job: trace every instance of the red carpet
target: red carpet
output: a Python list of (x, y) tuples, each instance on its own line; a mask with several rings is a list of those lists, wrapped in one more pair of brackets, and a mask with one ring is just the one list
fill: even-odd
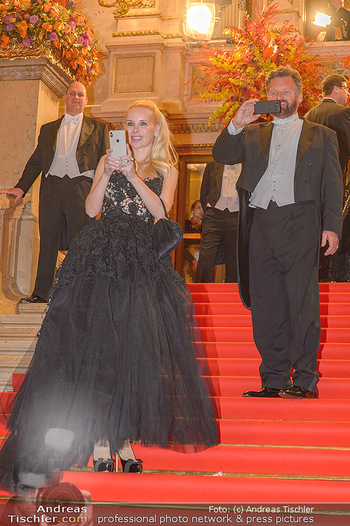
[[(261, 387), (258, 374), (259, 356), (253, 342), (250, 313), (241, 305), (236, 284), (190, 284), (208, 356), (217, 410), (221, 446), (191, 456), (153, 448), (135, 447), (137, 456), (143, 459), (145, 471), (142, 475), (115, 474), (71, 471), (64, 474), (64, 478), (89, 491), (94, 502), (186, 504), (265, 503), (329, 503), (350, 503), (350, 284), (321, 284), (322, 333), (318, 365), (320, 376), (319, 386), (320, 400), (262, 400), (242, 398), (242, 391)], [(18, 388), (21, 376), (14, 374), (14, 386)], [(0, 419), (0, 430), (4, 433), (4, 421)], [(318, 523), (333, 525), (335, 520)], [(223, 476), (211, 476), (218, 473)]]

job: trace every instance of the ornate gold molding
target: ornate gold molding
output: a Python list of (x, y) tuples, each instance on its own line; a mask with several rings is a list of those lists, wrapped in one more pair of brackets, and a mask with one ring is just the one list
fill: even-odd
[(127, 13), (122, 17), (125, 18), (133, 18), (138, 17), (136, 18), (153, 17), (157, 17), (161, 19), (162, 20), (176, 20), (179, 18), (175, 16), (162, 16), (162, 13), (159, 11), (140, 11), (138, 12)]
[(155, 7), (155, 0), (115, 0), (111, 2), (108, 2), (104, 0), (98, 0), (100, 5), (103, 7), (111, 8), (115, 7), (117, 8), (113, 11), (113, 15), (116, 19), (124, 17), (130, 9), (139, 8), (151, 8)]
[(184, 36), (180, 33), (162, 33), (158, 30), (142, 30), (138, 31), (136, 30), (132, 30), (134, 31), (113, 32), (111, 36), (115, 38), (120, 37), (125, 37), (144, 36), (148, 36), (159, 35), (164, 39), (171, 39), (180, 38), (185, 41)]
[(137, 31), (136, 30), (132, 31), (116, 32), (112, 33), (112, 37), (123, 37), (138, 36), (155, 35), (159, 35), (161, 34), (159, 30), (143, 30)]
[(301, 16), (300, 11), (298, 8), (292, 8), (288, 9), (280, 9), (278, 10), (278, 14), (285, 14), (296, 13), (300, 16)]
[(142, 11), (135, 13), (127, 13), (122, 17), (125, 18), (143, 17), (156, 16), (161, 17), (161, 13), (158, 11), (159, 12), (151, 11), (145, 11), (143, 12)]
[(190, 143), (192, 144), (176, 144), (176, 149), (183, 154), (183, 153), (188, 151), (203, 150), (212, 150), (214, 143), (208, 143), (196, 144)]
[(184, 34), (178, 33), (171, 33), (165, 34), (167, 33), (161, 33), (161, 37), (165, 39), (180, 38), (184, 41), (186, 41), (183, 35)]
[(218, 123), (214, 123), (209, 126), (208, 123), (181, 123), (171, 122), (172, 132), (173, 134), (196, 133), (215, 132), (219, 131), (222, 127)]
[(65, 92), (72, 79), (66, 71), (61, 67), (59, 63), (53, 61), (53, 59), (42, 56), (35, 56), (33, 55), (24, 59), (20, 56), (5, 60), (0, 60), (0, 82), (4, 81), (31, 80), (41, 80), (57, 97), (61, 98)]

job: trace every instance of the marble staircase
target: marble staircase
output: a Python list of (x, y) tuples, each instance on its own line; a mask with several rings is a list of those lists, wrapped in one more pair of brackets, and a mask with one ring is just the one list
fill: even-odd
[(38, 332), (40, 328), (44, 314), (46, 304), (38, 305), (17, 305), (18, 314), (8, 315), (0, 315), (0, 392), (12, 391), (12, 374), (16, 369), (16, 372), (25, 372), (29, 364), (34, 351)]

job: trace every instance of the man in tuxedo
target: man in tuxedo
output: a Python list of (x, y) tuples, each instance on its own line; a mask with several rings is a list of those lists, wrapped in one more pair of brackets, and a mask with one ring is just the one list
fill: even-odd
[[(343, 175), (344, 187), (347, 185), (347, 169), (350, 152), (350, 108), (345, 106), (348, 98), (348, 91), (347, 80), (344, 76), (337, 74), (331, 74), (323, 79), (321, 86), (322, 90), (323, 100), (314, 108), (305, 115), (305, 118), (313, 122), (321, 124), (335, 131), (337, 135), (339, 147), (339, 157)], [(334, 277), (332, 273), (333, 258), (324, 257), (322, 250), (320, 255), (319, 278), (320, 281), (333, 281)], [(338, 259), (340, 250), (334, 258)]]
[(228, 166), (212, 161), (207, 164), (203, 175), (200, 192), (200, 199), (204, 213), (202, 221), (202, 230), (198, 263), (196, 273), (196, 282), (213, 282), (218, 251), (222, 244), (225, 260), (225, 282), (237, 282), (236, 247), (236, 242), (238, 226), (238, 211), (239, 205), (236, 185), (241, 169), (241, 165)]
[(337, 135), (339, 146), (339, 157), (343, 176), (344, 184), (346, 184), (347, 166), (350, 153), (350, 108), (345, 106), (348, 98), (348, 90), (347, 80), (344, 76), (337, 74), (332, 74), (325, 77), (321, 84), (323, 99), (317, 106), (309, 111), (304, 117), (311, 122), (322, 124), (335, 131)]
[(48, 300), (49, 291), (53, 282), (55, 272), (58, 250), (67, 250), (71, 241), (80, 230), (91, 221), (85, 210), (85, 200), (90, 190), (95, 170), (100, 159), (109, 147), (108, 129), (106, 124), (84, 115), (83, 111), (88, 101), (85, 88), (80, 82), (74, 82), (68, 87), (65, 97), (66, 112), (62, 118), (41, 126), (37, 147), (27, 163), (20, 179), (14, 188), (3, 190), (0, 193), (15, 195), (15, 203), (23, 197), (40, 174), (42, 173), (39, 202), (39, 220), (40, 248), (36, 280), (32, 295), (21, 299), (20, 303), (44, 303)]
[(244, 102), (228, 125), (219, 136), (213, 148), (214, 160), (226, 164), (242, 163), (242, 171), (237, 183), (240, 200), (240, 211), (238, 257), (240, 290), (243, 301), (252, 312), (254, 340), (261, 356), (260, 372), (262, 387), (259, 391), (246, 391), (243, 396), (267, 398), (318, 398), (316, 366), (320, 335), (318, 276), (319, 245), (327, 246), (326, 255), (334, 254), (338, 246), (342, 220), (343, 187), (336, 133), (326, 127), (298, 118), (297, 109), (302, 100), (302, 80), (298, 72), (287, 67), (280, 67), (270, 72), (266, 80), (268, 100), (280, 100), (281, 112), (275, 115), (273, 122), (252, 123), (259, 117), (253, 112), (257, 99)]

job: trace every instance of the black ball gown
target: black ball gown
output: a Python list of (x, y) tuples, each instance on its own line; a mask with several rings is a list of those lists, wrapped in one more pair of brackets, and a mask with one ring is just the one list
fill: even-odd
[[(152, 217), (134, 188), (121, 173), (114, 172), (106, 189), (101, 218), (86, 227), (73, 241), (65, 259), (57, 274), (30, 368), (16, 397), (8, 423), (9, 435), (0, 453), (0, 468), (3, 481), (7, 481), (14, 460), (24, 454), (36, 455), (46, 449), (61, 469), (86, 465), (96, 442), (100, 439), (107, 439), (114, 452), (128, 439), (147, 445), (186, 451), (200, 450), (218, 443), (215, 415), (205, 353), (190, 294), (185, 283), (173, 268), (170, 256), (159, 260), (152, 245)], [(164, 179), (160, 175), (144, 180), (150, 189), (160, 196)]]

